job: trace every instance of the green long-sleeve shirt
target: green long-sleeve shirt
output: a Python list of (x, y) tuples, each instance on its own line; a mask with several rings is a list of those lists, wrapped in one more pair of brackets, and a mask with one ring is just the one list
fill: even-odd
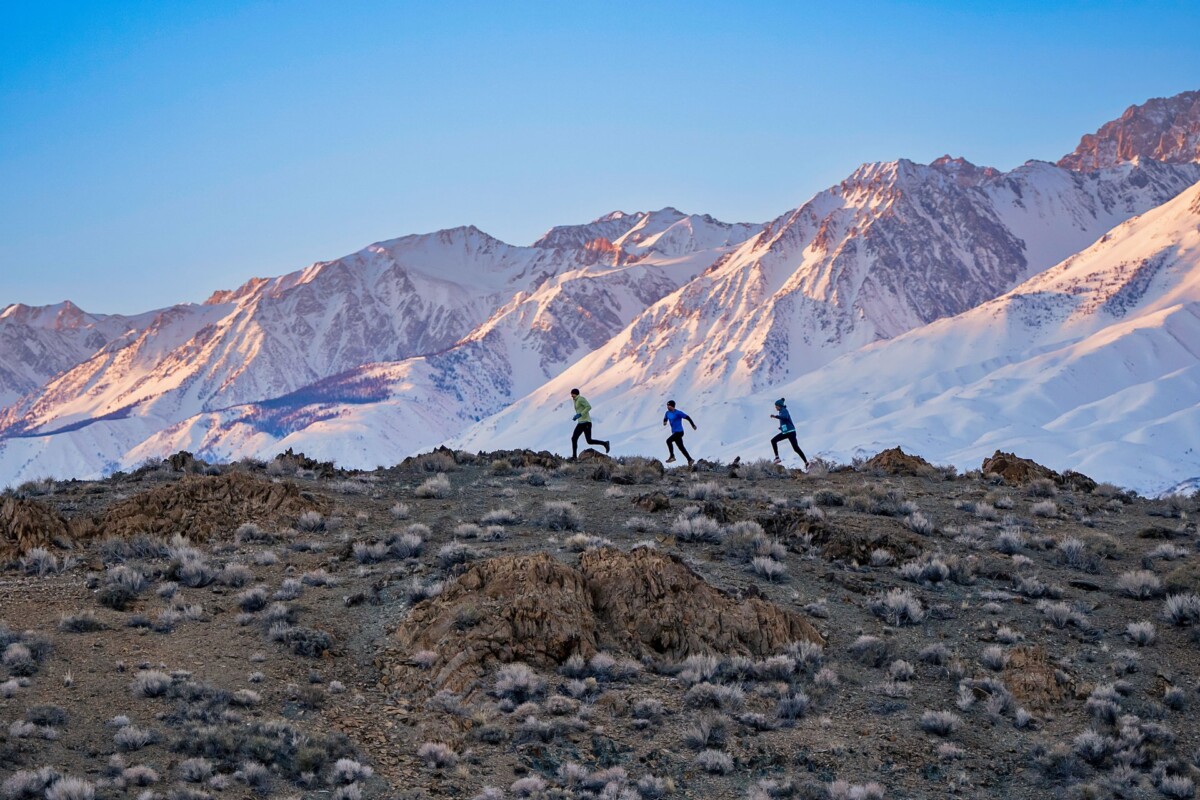
[(582, 395), (577, 395), (574, 400), (574, 408), (579, 417), (576, 421), (580, 423), (591, 422), (590, 415), (591, 406), (588, 402)]

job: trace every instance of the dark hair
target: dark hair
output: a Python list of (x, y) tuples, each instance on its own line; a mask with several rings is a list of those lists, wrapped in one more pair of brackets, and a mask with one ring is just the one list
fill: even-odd
[(668, 406), (675, 406), (676, 404), (674, 400), (668, 400), (667, 403)]
[(577, 388), (572, 388), (569, 394), (576, 395), (580, 394), (580, 390)]

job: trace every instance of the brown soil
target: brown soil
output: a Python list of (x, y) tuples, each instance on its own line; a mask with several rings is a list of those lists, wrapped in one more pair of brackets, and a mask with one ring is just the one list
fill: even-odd
[(108, 508), (95, 522), (97, 536), (129, 538), (140, 533), (165, 537), (178, 533), (196, 541), (202, 541), (223, 533), (231, 534), (241, 523), (250, 522), (262, 525), (289, 526), (306, 511), (329, 512), (329, 500), (312, 495), (306, 497), (294, 483), (272, 482), (237, 471), (214, 477), (187, 476), (179, 481), (135, 495)]
[(1009, 677), (1007, 683), (1014, 696), (1031, 709), (1042, 710), (1052, 709), (1062, 699), (1063, 690), (1056, 679), (1054, 667), (1049, 663), (1046, 651), (1040, 647), (1016, 647), (1011, 651), (1007, 669)]

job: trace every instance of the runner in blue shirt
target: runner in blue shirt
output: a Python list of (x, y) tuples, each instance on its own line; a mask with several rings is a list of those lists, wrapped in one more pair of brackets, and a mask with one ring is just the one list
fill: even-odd
[(691, 466), (695, 463), (683, 444), (684, 431), (683, 420), (689, 422), (694, 430), (696, 430), (696, 423), (685, 413), (676, 409), (675, 401), (671, 400), (667, 402), (667, 409), (663, 421), (664, 426), (670, 424), (672, 433), (666, 441), (670, 453), (666, 463), (676, 462), (674, 447), (677, 444), (683, 456), (687, 459), (688, 465)]
[(776, 414), (771, 414), (772, 418), (778, 419), (780, 432), (770, 441), (775, 455), (774, 464), (781, 464), (778, 448), (778, 443), (785, 440), (789, 441), (793, 449), (801, 458), (804, 462), (805, 470), (810, 466), (808, 460), (798, 444), (796, 430), (789, 412), (786, 407), (784, 397), (775, 402)]

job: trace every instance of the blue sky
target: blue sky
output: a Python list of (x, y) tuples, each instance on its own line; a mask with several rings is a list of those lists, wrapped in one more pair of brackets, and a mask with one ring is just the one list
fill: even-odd
[(0, 302), (50, 303), (68, 298), (96, 312), (133, 312), (203, 297), (253, 276), (274, 275), (348, 253), (379, 239), (470, 223), (515, 244), (527, 244), (552, 225), (585, 221), (615, 209), (642, 210), (670, 205), (732, 221), (765, 221), (799, 204), (865, 162), (903, 157), (926, 162), (947, 152), (1007, 170), (1031, 158), (1054, 160), (1075, 147), (1079, 137), (1137, 102), (1200, 87), (1200, 3), (1019, 2), (763, 3), (482, 2), (478, 3), (328, 2), (0, 2)]

